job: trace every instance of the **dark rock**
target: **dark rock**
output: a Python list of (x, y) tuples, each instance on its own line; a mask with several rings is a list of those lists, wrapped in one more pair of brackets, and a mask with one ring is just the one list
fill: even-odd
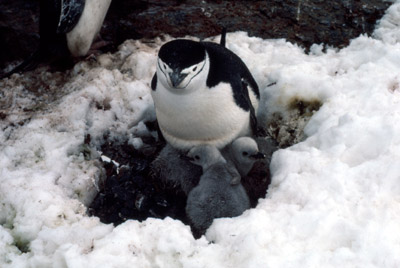
[[(113, 0), (101, 31), (101, 36), (107, 45), (101, 48), (102, 52), (115, 50), (118, 45), (127, 39), (153, 38), (167, 34), (177, 37), (188, 35), (196, 36), (202, 38), (220, 34), (222, 26), (226, 27), (230, 31), (246, 31), (251, 36), (256, 36), (264, 38), (284, 38), (307, 49), (314, 43), (322, 43), (337, 47), (342, 47), (347, 45), (350, 39), (354, 38), (361, 34), (372, 34), (376, 21), (380, 19), (390, 3), (386, 1), (376, 0), (369, 0), (361, 1), (355, 0), (333, 1), (311, 0), (297, 0), (283, 1), (279, 0), (263, 1), (230, 1), (212, 0), (206, 1), (188, 0), (184, 1), (174, 0), (161, 1), (151, 0)], [(38, 29), (39, 15), (39, 0), (14, 0), (12, 1), (0, 1), (0, 38), (1, 42), (0, 69), (4, 70), (8, 65), (24, 59), (37, 48), (39, 41)]]

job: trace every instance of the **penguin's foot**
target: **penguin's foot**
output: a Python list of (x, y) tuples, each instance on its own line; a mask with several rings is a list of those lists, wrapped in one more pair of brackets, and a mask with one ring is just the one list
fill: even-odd
[(99, 41), (94, 42), (92, 45), (90, 50), (88, 51), (93, 50), (102, 50), (100, 49), (110, 45), (111, 44), (113, 43), (108, 41), (103, 40), (99, 40)]
[(102, 39), (100, 35), (98, 35), (93, 42), (87, 54), (87, 55), (94, 54), (98, 54), (103, 53), (108, 50), (110, 50), (110, 48), (113, 44), (113, 42), (107, 41), (103, 39)]

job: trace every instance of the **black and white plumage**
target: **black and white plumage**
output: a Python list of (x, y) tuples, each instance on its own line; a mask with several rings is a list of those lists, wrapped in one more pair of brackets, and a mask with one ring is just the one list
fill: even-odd
[(240, 183), (232, 184), (236, 176), (240, 177), (239, 173), (229, 164), (225, 160), (217, 148), (211, 145), (201, 145), (193, 148), (189, 151), (188, 156), (194, 164), (200, 165), (203, 169), (203, 173), (197, 186), (192, 189), (188, 196), (186, 208), (186, 214), (191, 224), (195, 237), (204, 234), (215, 218), (230, 217), (240, 216), (244, 211), (250, 208), (250, 201), (244, 188)]
[(235, 54), (220, 44), (209, 42), (199, 42), (188, 40), (179, 39), (168, 42), (161, 47), (158, 56), (156, 72), (151, 82), (152, 92), (158, 122), (161, 132), (166, 140), (174, 147), (180, 149), (187, 149), (202, 144), (212, 144), (221, 149), (238, 137), (257, 133), (257, 122), (255, 114), (260, 96), (257, 84), (243, 61)]
[[(70, 31), (62, 30), (61, 32), (66, 34), (68, 48), (72, 56), (76, 57), (81, 56), (85, 56), (89, 50), (94, 39), (100, 30), (106, 15), (109, 7), (111, 3), (111, 0), (68, 0), (74, 2), (84, 2), (84, 7), (79, 18), (79, 19), (75, 25), (70, 24), (72, 27)], [(65, 16), (60, 18), (60, 27), (62, 24), (62, 22), (67, 20), (68, 15), (63, 15)], [(69, 1), (62, 0), (63, 6), (65, 5), (64, 3)], [(71, 18), (71, 22), (74, 22), (76, 20)], [(78, 16), (78, 12), (76, 12), (75, 18)], [(75, 5), (70, 5), (71, 9)], [(66, 13), (73, 13), (70, 11)]]
[(88, 53), (94, 39), (100, 30), (111, 2), (111, 0), (40, 0), (40, 7), (39, 29), (40, 39), (39, 48), (28, 58), (22, 63), (8, 73), (1, 77), (7, 77), (14, 73), (30, 70), (34, 68), (41, 63), (49, 63), (61, 58), (69, 56), (77, 57), (84, 56)]

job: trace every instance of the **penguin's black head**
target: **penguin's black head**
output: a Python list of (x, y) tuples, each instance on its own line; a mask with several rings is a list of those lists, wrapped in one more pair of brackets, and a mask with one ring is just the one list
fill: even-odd
[(163, 82), (165, 79), (165, 86), (174, 89), (182, 89), (186, 88), (193, 78), (197, 76), (203, 69), (205, 65), (207, 57), (206, 51), (202, 43), (189, 40), (177, 39), (164, 44), (160, 49), (158, 57), (157, 69), (161, 72), (163, 77), (158, 78)]
[(174, 69), (179, 68), (182, 70), (193, 65), (197, 64), (205, 59), (205, 49), (200, 42), (196, 42), (191, 40), (178, 39), (169, 42), (163, 45), (160, 49), (158, 56), (164, 63), (168, 64), (170, 68)]

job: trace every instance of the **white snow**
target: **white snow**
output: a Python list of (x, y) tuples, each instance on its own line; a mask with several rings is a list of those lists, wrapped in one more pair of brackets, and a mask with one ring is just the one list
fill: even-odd
[[(47, 89), (26, 87), (24, 76), (15, 76), (9, 80), (0, 81), (0, 112), (8, 115), (0, 123), (0, 267), (279, 267), (400, 267), (400, 27), (400, 2), (393, 4), (379, 23), (372, 37), (361, 36), (353, 40), (348, 47), (340, 50), (332, 49), (323, 52), (322, 45), (313, 45), (310, 54), (284, 40), (262, 40), (240, 32), (227, 34), (227, 45), (245, 61), (262, 89), (264, 114), (278, 111), (286, 115), (291, 99), (318, 100), (324, 103), (305, 126), (305, 138), (302, 142), (274, 153), (271, 165), (272, 183), (265, 197), (255, 209), (248, 210), (241, 217), (215, 220), (205, 236), (195, 241), (188, 226), (169, 218), (162, 220), (150, 218), (143, 222), (130, 220), (114, 228), (86, 215), (86, 206), (93, 200), (104, 177), (97, 157), (84, 156), (84, 137), (89, 133), (93, 142), (101, 144), (105, 132), (115, 139), (126, 136), (134, 146), (141, 147), (140, 136), (149, 135), (142, 121), (154, 120), (154, 109), (150, 94), (150, 82), (153, 74), (157, 50), (164, 41), (157, 40), (153, 43), (126, 41), (115, 54), (102, 54), (92, 66), (89, 61), (77, 64), (65, 83), (56, 83)], [(48, 73), (41, 73), (43, 80)]]

